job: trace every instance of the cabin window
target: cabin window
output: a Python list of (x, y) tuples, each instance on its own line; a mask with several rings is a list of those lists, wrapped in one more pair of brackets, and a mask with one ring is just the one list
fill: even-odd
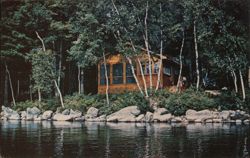
[(119, 64), (114, 64), (113, 67), (113, 79), (112, 83), (115, 84), (122, 84), (123, 82), (123, 64), (121, 63)]
[[(146, 74), (145, 70), (146, 68), (146, 64), (145, 63), (141, 63), (141, 65), (144, 75)], [(140, 74), (142, 74), (141, 70), (140, 69)]]
[(177, 69), (175, 69), (174, 73), (175, 75), (179, 75), (179, 70)]
[(146, 63), (146, 69), (145, 74), (149, 74), (149, 63)]
[(166, 65), (163, 70), (163, 72), (166, 76), (167, 75), (171, 76), (171, 67), (168, 65)]
[(159, 71), (159, 63), (158, 62), (154, 64), (154, 69), (153, 73), (157, 74)]
[[(133, 75), (131, 65), (130, 64), (126, 64), (126, 83), (136, 83), (135, 79)], [(135, 75), (136, 73), (136, 66), (134, 65)]]
[[(102, 85), (106, 85), (106, 80), (105, 71), (105, 67), (103, 63), (100, 67), (100, 84)], [(110, 83), (110, 65), (107, 64), (106, 66), (107, 68), (108, 80), (109, 85)]]

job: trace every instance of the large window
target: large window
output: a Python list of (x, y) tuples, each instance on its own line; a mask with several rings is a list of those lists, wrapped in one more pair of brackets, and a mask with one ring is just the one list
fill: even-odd
[[(126, 83), (135, 83), (136, 82), (132, 72), (131, 65), (127, 63), (126, 66)], [(136, 71), (136, 68), (134, 64), (134, 70)], [(136, 72), (134, 73), (136, 74)]]
[(123, 82), (123, 64), (121, 63), (119, 64), (114, 64), (113, 67), (113, 79), (112, 83), (115, 84), (122, 84)]
[(163, 72), (166, 76), (167, 75), (171, 76), (171, 67), (169, 65), (165, 65), (167, 66), (164, 66)]
[(157, 74), (159, 71), (159, 62), (155, 63), (154, 64), (154, 69), (153, 73)]
[[(100, 67), (100, 84), (102, 85), (106, 85), (106, 81), (105, 70), (104, 64), (103, 63)], [(108, 81), (109, 85), (110, 83), (110, 65), (106, 64), (108, 65), (106, 65), (107, 67)]]

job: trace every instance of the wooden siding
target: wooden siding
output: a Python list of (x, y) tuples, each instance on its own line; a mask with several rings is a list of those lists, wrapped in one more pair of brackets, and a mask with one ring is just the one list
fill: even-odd
[[(107, 58), (107, 64), (110, 65), (110, 75), (109, 73), (110, 78), (109, 89), (109, 93), (121, 93), (127, 91), (137, 91), (138, 89), (137, 84), (135, 83), (126, 83), (126, 64), (130, 64), (119, 54), (117, 55), (113, 55)], [(123, 83), (121, 84), (114, 84), (112, 83), (113, 79), (113, 65), (118, 63), (123, 63)], [(160, 83), (159, 88), (165, 88), (165, 87), (173, 85), (173, 77), (174, 79), (173, 72), (174, 74), (173, 70), (171, 72), (171, 76), (165, 75), (164, 75), (162, 70), (161, 72), (161, 79)], [(105, 94), (106, 89), (106, 85), (101, 85), (100, 82), (100, 68), (102, 63), (103, 65), (103, 61), (100, 61), (98, 65), (98, 93), (101, 94)], [(144, 89), (144, 85), (142, 76), (140, 73), (139, 65), (136, 61), (136, 75), (140, 85), (142, 89)], [(158, 74), (154, 73), (152, 75), (152, 81), (153, 87), (156, 87), (157, 84)], [(144, 74), (147, 87), (149, 88), (150, 84), (150, 79), (149, 74)], [(152, 64), (152, 73), (154, 69), (154, 64)], [(159, 61), (154, 59), (154, 63), (158, 62)], [(173, 69), (173, 68), (172, 67), (170, 68)], [(163, 70), (163, 69), (164, 68), (160, 69)]]

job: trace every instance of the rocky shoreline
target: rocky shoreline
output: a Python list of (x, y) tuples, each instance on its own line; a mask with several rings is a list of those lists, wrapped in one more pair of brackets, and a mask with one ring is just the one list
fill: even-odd
[(38, 121), (46, 120), (49, 121), (76, 121), (99, 122), (145, 122), (149, 123), (154, 122), (179, 123), (223, 123), (250, 124), (250, 115), (243, 111), (239, 110), (234, 110), (236, 111), (230, 110), (219, 111), (203, 110), (199, 111), (191, 110), (187, 110), (185, 116), (175, 116), (171, 114), (164, 108), (157, 108), (152, 112), (146, 112), (146, 114), (141, 113), (137, 106), (129, 106), (122, 109), (110, 115), (99, 115), (99, 110), (93, 107), (89, 108), (85, 116), (81, 111), (69, 109), (65, 109), (65, 110), (61, 112), (58, 110), (54, 112), (50, 110), (42, 112), (38, 107), (28, 108), (24, 111), (18, 112), (8, 107), (2, 106), (2, 111), (0, 114), (0, 120), (15, 120)]

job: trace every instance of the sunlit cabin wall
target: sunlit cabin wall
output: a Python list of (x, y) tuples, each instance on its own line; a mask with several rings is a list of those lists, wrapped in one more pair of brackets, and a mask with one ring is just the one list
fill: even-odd
[[(134, 91), (138, 90), (138, 87), (136, 83), (127, 83), (126, 74), (126, 67), (127, 65), (131, 66), (128, 62), (122, 55), (118, 54), (119, 55), (114, 55), (107, 57), (107, 66), (109, 78), (109, 93), (121, 93), (127, 91)], [(172, 72), (170, 75), (164, 75), (163, 73), (163, 69), (162, 67), (160, 74), (161, 72), (161, 77), (159, 89), (167, 87), (173, 85), (174, 80), (173, 82), (174, 77)], [(122, 83), (116, 84), (114, 82), (114, 78), (113, 73), (115, 64), (122, 64)], [(101, 84), (101, 77), (104, 78), (104, 75), (101, 75), (101, 65), (103, 64), (103, 61), (100, 61), (98, 65), (98, 93), (101, 94), (105, 94), (106, 88), (106, 84)], [(142, 76), (140, 70), (138, 61), (133, 58), (134, 67), (135, 69), (137, 78), (142, 89), (143, 88), (144, 89), (143, 77)], [(154, 60), (152, 66), (152, 79), (153, 87), (155, 88), (157, 84), (158, 75), (156, 70), (155, 72), (155, 65), (157, 62), (159, 66), (159, 60)], [(146, 85), (149, 89), (150, 83), (150, 79), (149, 72), (146, 67), (147, 61), (142, 60), (142, 64), (146, 66), (143, 67), (144, 71), (144, 75), (146, 83)], [(165, 64), (162, 64), (163, 67)], [(104, 82), (102, 82), (102, 83), (106, 83)]]

